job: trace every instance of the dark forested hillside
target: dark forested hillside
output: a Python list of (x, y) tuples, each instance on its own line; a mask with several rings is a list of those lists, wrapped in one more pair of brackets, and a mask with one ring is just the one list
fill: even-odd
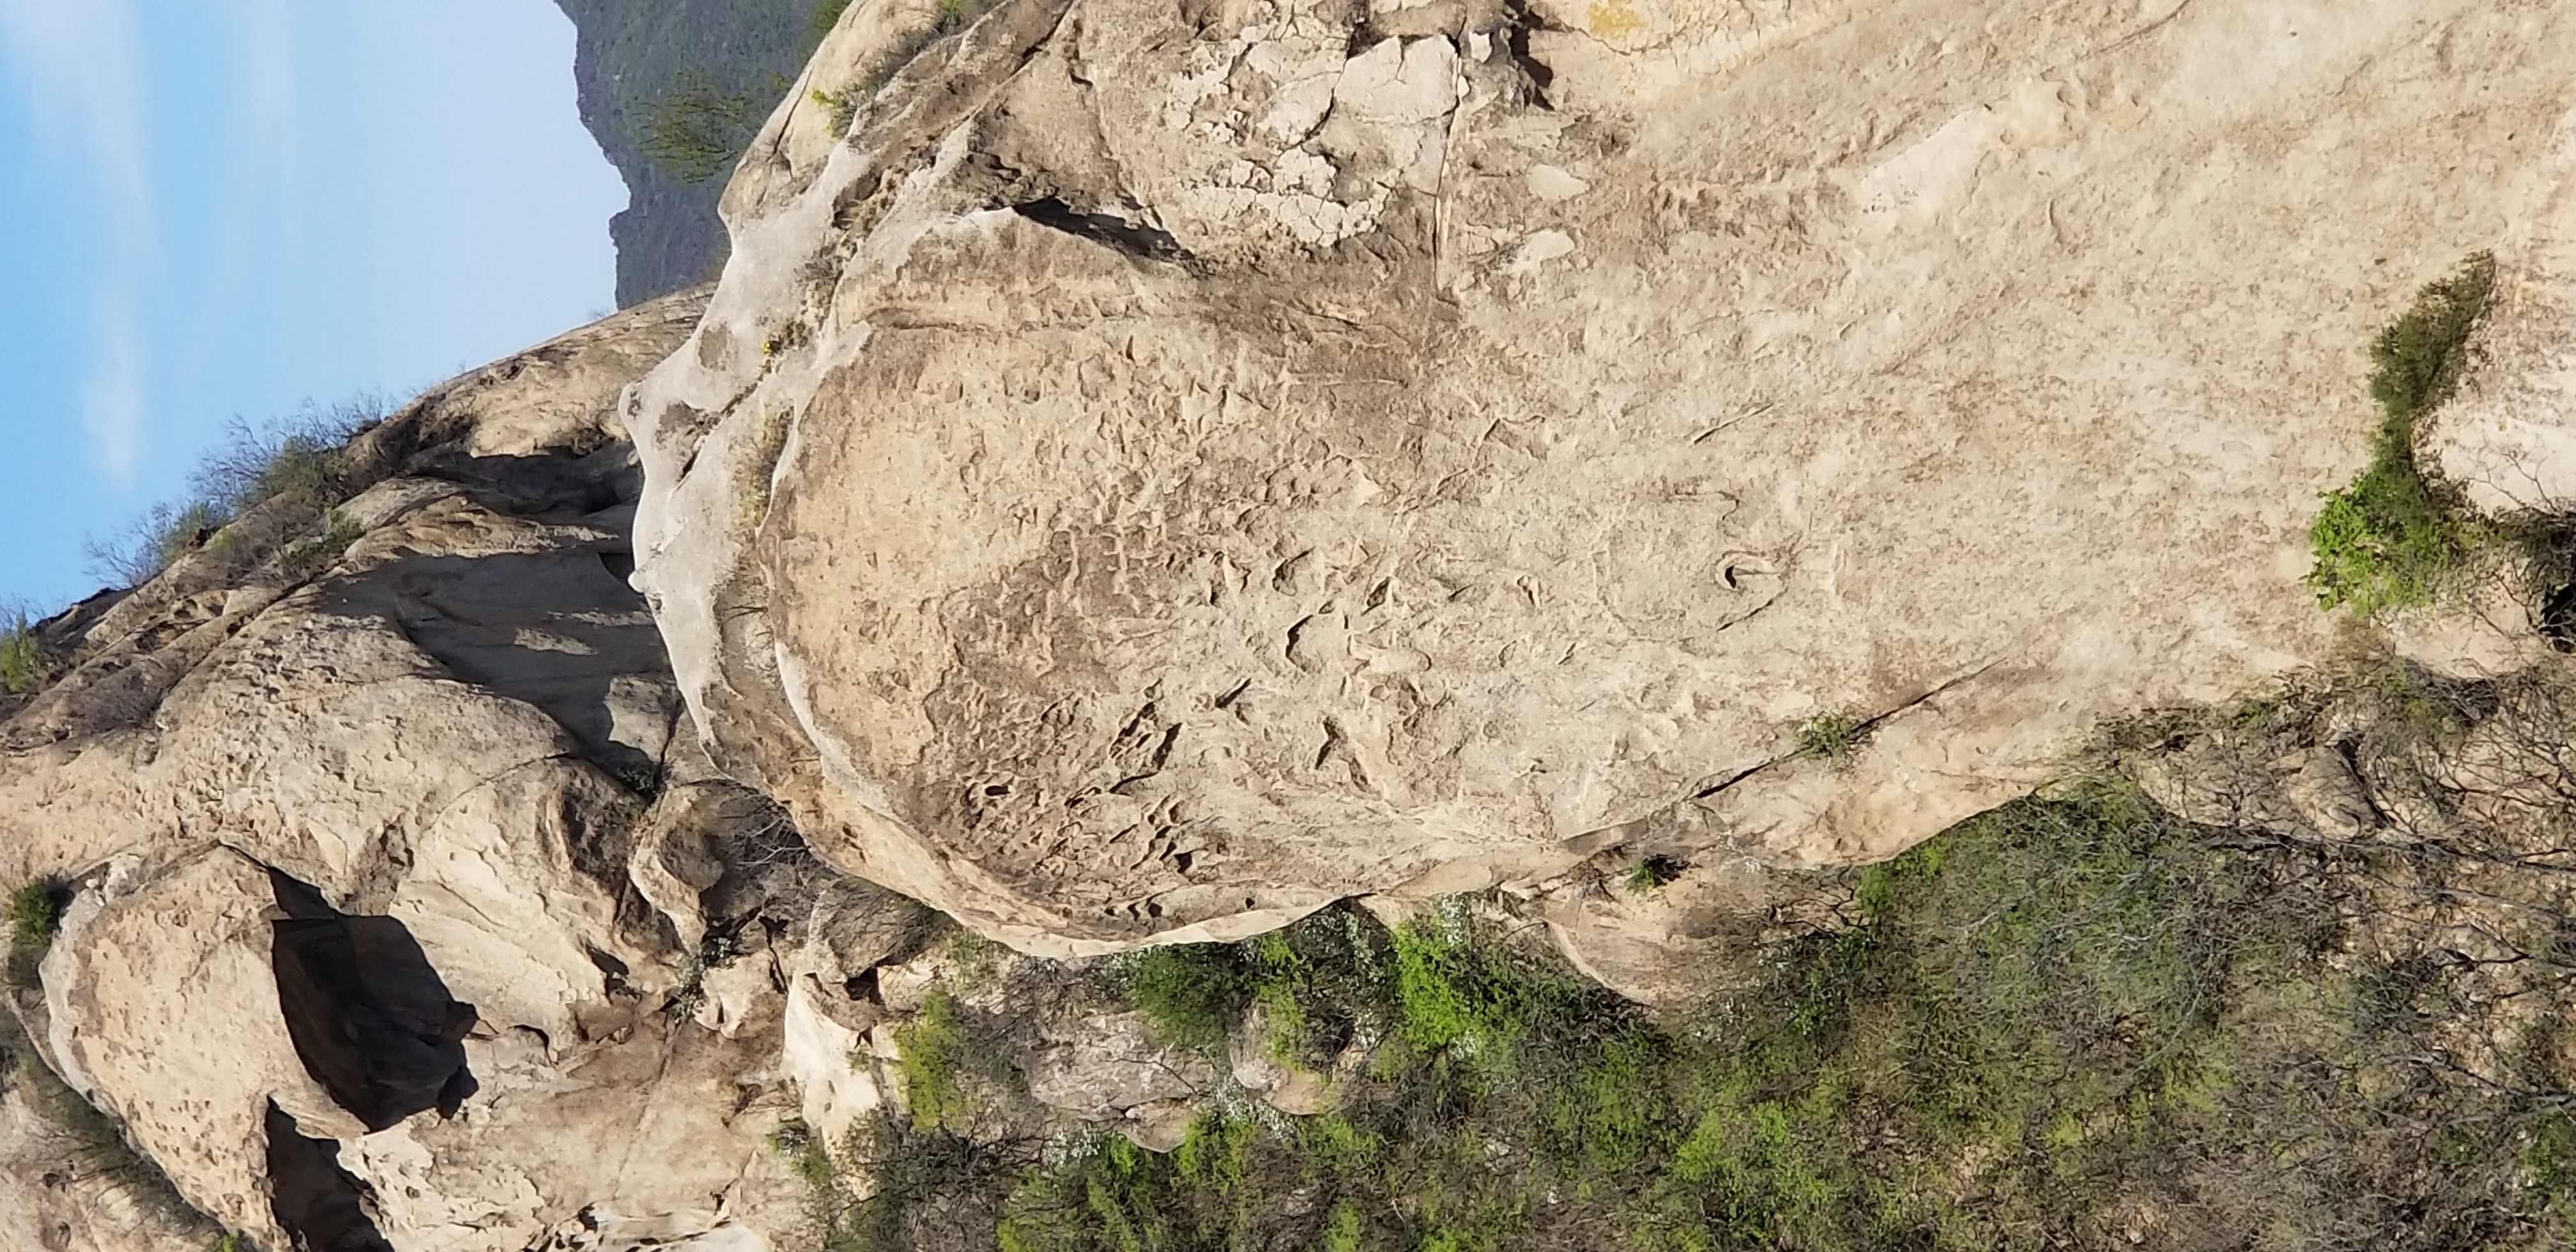
[(575, 69), (580, 116), (627, 184), (630, 204), (608, 223), (617, 254), (616, 301), (624, 307), (709, 278), (725, 257), (725, 237), (714, 208), (731, 162), (674, 160), (673, 132), (693, 141), (746, 138), (800, 68), (817, 38), (817, 10), (838, 11), (835, 0), (556, 0), (578, 29)]

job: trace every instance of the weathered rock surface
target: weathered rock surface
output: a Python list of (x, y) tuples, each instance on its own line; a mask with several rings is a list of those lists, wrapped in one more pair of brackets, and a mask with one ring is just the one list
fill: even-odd
[(2507, 265), (2500, 277), (2492, 311), (2474, 341), (2479, 359), (2441, 415), (2433, 443), (2442, 470), (2465, 487), (2473, 504), (2492, 511), (2539, 510), (2563, 513), (2576, 498), (2576, 177), (2576, 132), (2561, 130), (2512, 177), (2519, 208), (2495, 246)]
[[(1309, 1113), (1341, 1100), (1366, 1047), (1316, 1071), (1274, 1057), (1256, 1016), (1219, 1059), (1178, 1051), (1102, 999), (1089, 971), (951, 943), (901, 891), (1027, 951), (1063, 957), (1255, 932), (1350, 896), (1383, 916), (1486, 886), (1599, 980), (1649, 1000), (1702, 991), (1802, 917), (1796, 869), (1879, 858), (2026, 788), (2107, 716), (2232, 694), (2326, 656), (2335, 634), (2303, 585), (2308, 519), (2368, 452), (2360, 347), (2424, 279), (2493, 247), (2506, 282), (2437, 451), (2490, 509), (2560, 499), (2576, 9), (2441, 1), (1671, 5), (1004, 2), (949, 36), (930, 0), (862, 0), (845, 14), (725, 192), (735, 258), (714, 294), (646, 305), (440, 387), (353, 444), (345, 551), (293, 506), (262, 506), (142, 588), (92, 599), (43, 629), (70, 668), (0, 724), (0, 883), (56, 876), (77, 887), (61, 936), (12, 1009), (36, 1062), (109, 1115), (190, 1203), (269, 1248), (759, 1251), (807, 1236), (807, 1195), (767, 1140), (788, 1127), (836, 1155), (905, 1109), (903, 1020), (947, 994), (1020, 1089), (969, 1093), (1022, 1140), (1108, 1128), (1170, 1147), (1212, 1088)], [(2250, 829), (2360, 840), (2425, 819), (2335, 738), (2251, 747), (2211, 732), (2143, 781), (2178, 811)], [(36, 1167), (61, 1139), (22, 1084), (0, 1084), (0, 1220), (54, 1248), (116, 1252), (194, 1237), (103, 1175)], [(2540, 646), (2508, 605), (2399, 640), (2471, 671)], [(1800, 751), (1800, 732), (1828, 713), (1858, 720), (1849, 752)], [(1630, 892), (1611, 877), (1649, 856), (1679, 879)]]
[[(614, 416), (617, 391), (681, 338), (700, 302), (685, 298), (639, 308), (448, 384), (358, 438), (344, 461), (366, 488), (340, 510), (362, 533), (318, 571), (290, 571), (245, 539), (210, 545), (124, 597), (84, 607), (50, 629), (75, 666), (0, 730), (0, 879), (71, 878), (80, 889), (41, 969), (42, 1005), (25, 1014), (56, 1070), (165, 1170), (184, 1199), (262, 1246), (415, 1249), (632, 1246), (706, 1236), (705, 1248), (751, 1248), (802, 1226), (801, 1194), (762, 1142), (793, 1097), (779, 1081), (776, 1006), (761, 1027), (716, 1036), (658, 1012), (682, 964), (679, 936), (640, 894), (630, 865), (658, 778), (688, 783), (706, 771), (672, 729), (680, 706), (651, 618), (627, 585), (626, 519), (638, 482)], [(27, 1205), (16, 1178), (0, 1183), (0, 1210)], [(96, 1247), (139, 1246), (93, 1230)]]
[[(840, 92), (897, 62), (923, 6), (854, 5), (726, 193), (736, 256), (692, 340), (644, 381), (629, 412), (647, 474), (637, 559), (698, 728), (721, 767), (785, 800), (824, 856), (1030, 950), (1063, 953), (1257, 931), (1335, 897), (1529, 883), (1649, 840), (1698, 865), (1796, 866), (1880, 858), (2023, 789), (2106, 714), (2226, 695), (2324, 655), (2332, 629), (2301, 582), (2317, 498), (2363, 463), (2372, 424), (2360, 349), (2420, 283), (2493, 246), (2511, 275), (2555, 271), (2529, 224), (2565, 199), (2576, 15), (2562, 6), (2221, 0), (2111, 5), (1533, 3), (1156, 5), (1013, 0), (907, 63), (840, 139), (808, 92)], [(1865, 718), (1867, 738), (1839, 763), (1797, 754), (1800, 726), (1834, 710)], [(1660, 922), (1683, 950), (1726, 929), (1715, 915)], [(1616, 960), (1651, 981), (1652, 951)]]

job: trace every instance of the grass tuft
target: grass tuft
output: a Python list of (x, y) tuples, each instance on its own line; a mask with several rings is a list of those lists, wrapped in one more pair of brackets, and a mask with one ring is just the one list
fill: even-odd
[(321, 533), (296, 545), (306, 558), (319, 553), (325, 564), (357, 536), (353, 524), (334, 509), (351, 491), (341, 452), (350, 435), (382, 416), (386, 406), (382, 397), (363, 393), (332, 405), (308, 404), (295, 414), (257, 429), (237, 417), (228, 424), (222, 441), (205, 454), (190, 477), (190, 493), (182, 502), (158, 504), (117, 535), (87, 544), (91, 572), (120, 587), (139, 586), (194, 550), (213, 549), (250, 562), (268, 553), (238, 551), (230, 526), (255, 507), (277, 500), (315, 519)]
[(1800, 756), (1829, 761), (1846, 760), (1866, 738), (1867, 724), (1859, 715), (1847, 710), (1833, 710), (1818, 714), (1800, 727), (1795, 737), (1795, 751)]
[(49, 945), (59, 928), (63, 912), (69, 901), (70, 888), (59, 879), (43, 878), (24, 883), (10, 894), (9, 919), (14, 943), (41, 949)]
[(1675, 857), (1663, 855), (1648, 855), (1633, 863), (1623, 876), (1623, 885), (1631, 894), (1645, 894), (1659, 889), (1677, 880), (1688, 865)]

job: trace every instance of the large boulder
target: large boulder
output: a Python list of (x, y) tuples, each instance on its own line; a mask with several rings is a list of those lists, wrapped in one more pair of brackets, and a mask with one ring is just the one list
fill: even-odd
[[(1074, 953), (1258, 931), (1339, 896), (1425, 894), (1534, 880), (1650, 842), (1689, 864), (1799, 866), (1879, 859), (2025, 788), (2107, 714), (2229, 694), (2324, 656), (2334, 631), (2302, 580), (2318, 497), (2365, 463), (2373, 424), (2361, 348), (2419, 284), (2490, 246), (2515, 274), (2525, 216), (2565, 198), (2576, 10), (2447, 0), (1697, 5), (1653, 0), (1364, 6), (1291, 0), (1181, 5), (1011, 0), (915, 56), (924, 5), (864, 0), (845, 16), (727, 191), (735, 252), (703, 323), (629, 403), (646, 474), (637, 559), (699, 732), (723, 768), (785, 800), (824, 856), (1033, 952)], [(1847, 753), (1800, 752), (1802, 731), (1844, 717), (1862, 733)]]

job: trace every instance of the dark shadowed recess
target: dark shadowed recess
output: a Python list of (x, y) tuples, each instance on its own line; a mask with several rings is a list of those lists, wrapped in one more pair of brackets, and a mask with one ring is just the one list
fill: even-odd
[(341, 915), (314, 888), (271, 870), (272, 885), (285, 919), (273, 922), (273, 967), (289, 1036), (308, 1071), (338, 1103), (374, 1131), (387, 1129), (416, 1113), (434, 1109), (450, 1118), (477, 1089), (461, 1041), (477, 1020), (473, 1006), (456, 1001), (405, 926), (391, 917)]
[(394, 1252), (372, 1219), (370, 1190), (340, 1166), (336, 1143), (303, 1135), (294, 1119), (271, 1102), (266, 1113), (267, 1167), (271, 1185), (271, 1209), (277, 1224), (289, 1234), (299, 1252)]
[(1034, 223), (1107, 245), (1141, 259), (1173, 261), (1190, 260), (1190, 255), (1171, 234), (1153, 226), (1135, 224), (1115, 214), (1077, 211), (1061, 199), (1051, 196), (1011, 206), (1018, 214)]

